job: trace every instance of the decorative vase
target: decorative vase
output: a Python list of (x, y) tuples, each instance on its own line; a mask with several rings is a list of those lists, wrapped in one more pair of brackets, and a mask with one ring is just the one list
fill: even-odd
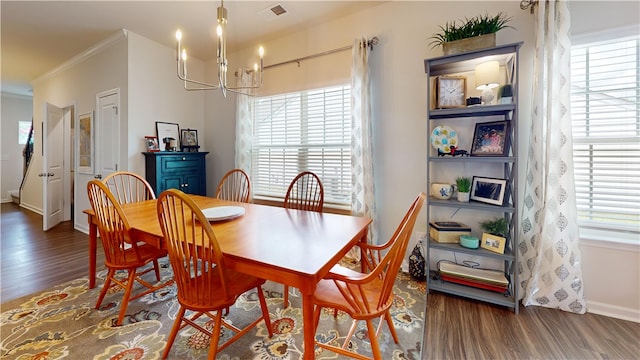
[(470, 192), (458, 192), (457, 195), (457, 200), (461, 202), (469, 202), (470, 200)]
[(442, 43), (443, 51), (445, 56), (457, 54), (471, 51), (476, 50), (488, 48), (495, 47), (496, 43), (496, 36), (495, 32), (490, 34), (487, 34), (463, 39), (452, 41)]

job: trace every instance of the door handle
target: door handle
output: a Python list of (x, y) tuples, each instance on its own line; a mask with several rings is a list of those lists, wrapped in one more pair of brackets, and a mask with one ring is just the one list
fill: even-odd
[(102, 179), (102, 175), (101, 174), (97, 174), (93, 177), (96, 179)]

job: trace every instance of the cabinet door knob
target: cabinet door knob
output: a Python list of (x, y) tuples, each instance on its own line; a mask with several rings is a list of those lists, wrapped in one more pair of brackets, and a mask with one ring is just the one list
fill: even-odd
[(182, 157), (183, 162), (185, 159), (186, 161), (186, 157)]

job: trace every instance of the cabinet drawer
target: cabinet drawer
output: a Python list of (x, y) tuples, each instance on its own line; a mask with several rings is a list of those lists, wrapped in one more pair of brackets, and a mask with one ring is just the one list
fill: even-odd
[(163, 156), (160, 160), (160, 168), (163, 173), (179, 172), (183, 174), (189, 172), (199, 172), (203, 165), (203, 157), (192, 157), (176, 155), (170, 156)]

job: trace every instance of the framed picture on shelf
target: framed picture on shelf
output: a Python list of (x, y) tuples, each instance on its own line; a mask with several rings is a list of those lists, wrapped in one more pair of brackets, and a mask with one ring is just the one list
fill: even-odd
[(478, 123), (476, 124), (470, 153), (471, 156), (507, 156), (509, 151), (509, 121), (495, 121), (497, 122)]
[(497, 253), (504, 254), (506, 242), (506, 239), (502, 237), (487, 233), (483, 233), (481, 241), (481, 248)]
[(156, 136), (145, 136), (145, 140), (148, 152), (156, 152), (160, 151), (158, 141)]
[(436, 96), (436, 108), (441, 109), (466, 107), (466, 78), (458, 76), (440, 76), (436, 78), (435, 90)]
[(490, 204), (502, 206), (503, 204), (507, 180), (494, 178), (478, 177), (474, 176), (473, 179), (470, 195), (470, 199), (473, 200)]
[(176, 123), (156, 122), (157, 137), (160, 142), (165, 145), (165, 151), (175, 151), (179, 147), (178, 143), (180, 138), (179, 125)]
[(181, 145), (185, 147), (188, 146), (198, 146), (198, 139), (197, 130), (191, 129), (182, 129), (181, 132)]

